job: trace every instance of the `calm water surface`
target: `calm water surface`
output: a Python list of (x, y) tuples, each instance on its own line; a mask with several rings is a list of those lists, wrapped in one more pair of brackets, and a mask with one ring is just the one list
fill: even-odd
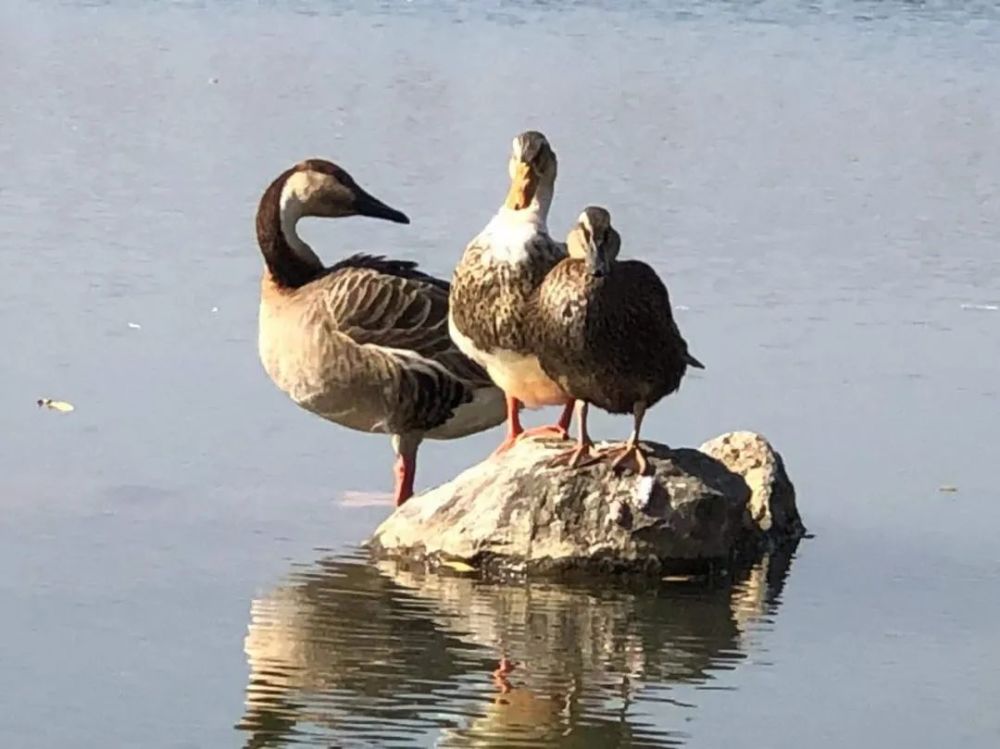
[[(996, 431), (1000, 402), (1000, 20), (990, 3), (678, 3), (443, 3), (21, 2), (0, 0), (0, 335), (7, 352), (0, 365), (0, 739), (9, 747), (567, 746), (990, 747), (1000, 746), (1000, 569)], [(792, 559), (768, 559), (732, 589), (678, 584), (654, 591), (486, 585), (369, 566), (353, 551), (387, 512), (389, 440), (343, 431), (295, 408), (268, 382), (255, 357), (256, 297), (260, 266), (250, 227), (259, 193), (286, 166), (309, 155), (336, 159), (373, 193), (411, 215), (411, 227), (359, 220), (307, 224), (302, 232), (328, 260), (354, 249), (380, 249), (445, 275), (502, 198), (510, 137), (528, 126), (544, 129), (561, 157), (552, 227), (560, 235), (586, 203), (608, 205), (623, 236), (623, 251), (647, 258), (667, 277), (685, 336), (708, 367), (647, 417), (649, 436), (692, 446), (729, 428), (759, 429), (785, 454), (811, 532)], [(426, 488), (484, 457), (500, 437), (497, 432), (423, 448), (417, 485)], [(609, 437), (627, 434), (627, 421), (594, 414), (593, 432)], [(521, 664), (505, 683), (490, 676), (502, 654)], [(40, 396), (72, 401), (70, 415), (37, 409)]]

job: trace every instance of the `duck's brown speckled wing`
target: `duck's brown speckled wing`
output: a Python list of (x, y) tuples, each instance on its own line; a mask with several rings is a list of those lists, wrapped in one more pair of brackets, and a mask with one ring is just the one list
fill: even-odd
[(456, 328), (473, 343), (478, 350), (487, 353), (500, 349), (522, 353), (530, 353), (530, 344), (526, 337), (527, 310), (530, 300), (545, 277), (566, 255), (565, 245), (554, 241), (546, 234), (537, 234), (524, 249), (526, 261), (516, 264), (497, 261), (492, 258), (490, 235), (482, 235), (471, 242), (466, 249), (453, 277), (451, 288), (452, 314)]
[(336, 396), (339, 401), (351, 400), (355, 409), (385, 412), (383, 430), (388, 432), (425, 431), (445, 423), (460, 405), (470, 402), (476, 389), (492, 386), (487, 374), (455, 347), (448, 334), (448, 283), (417, 270), (414, 263), (358, 254), (337, 264), (313, 284), (311, 317), (334, 337), (348, 340), (331, 353), (329, 365), (334, 371), (326, 382), (347, 383)]
[(630, 412), (636, 400), (651, 404), (678, 388), (686, 368), (693, 360), (673, 317), (668, 291), (653, 269), (640, 261), (619, 261), (608, 276), (594, 279), (581, 261), (567, 260), (560, 264), (546, 280), (535, 303), (538, 321), (536, 334), (542, 367), (572, 395), (615, 413)]

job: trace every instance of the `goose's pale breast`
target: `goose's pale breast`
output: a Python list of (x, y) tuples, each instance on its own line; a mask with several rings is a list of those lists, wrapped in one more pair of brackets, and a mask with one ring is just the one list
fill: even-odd
[(343, 426), (364, 432), (388, 432), (392, 414), (387, 407), (383, 384), (365, 376), (357, 346), (345, 336), (313, 320), (308, 306), (263, 295), (260, 305), (258, 347), (262, 365), (274, 384), (302, 408)]

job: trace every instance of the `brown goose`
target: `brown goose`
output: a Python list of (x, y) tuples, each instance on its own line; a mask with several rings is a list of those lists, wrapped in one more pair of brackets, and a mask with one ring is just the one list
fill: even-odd
[(648, 464), (639, 444), (641, 423), (646, 410), (679, 387), (688, 366), (705, 368), (691, 353), (673, 318), (667, 289), (651, 267), (637, 260), (616, 262), (621, 240), (605, 208), (587, 207), (567, 238), (568, 259), (562, 261), (545, 279), (532, 303), (534, 347), (543, 368), (576, 402), (579, 436), (576, 448), (559, 457), (574, 467), (593, 454), (586, 424), (588, 403), (613, 413), (633, 413), (634, 429), (628, 441), (605, 452), (615, 457), (614, 468), (628, 464), (642, 474), (647, 473)]
[[(545, 136), (529, 130), (515, 137), (509, 165), (511, 183), (505, 202), (480, 234), (469, 243), (453, 276), (450, 298), (450, 331), (453, 339), (462, 351), (485, 368), (492, 379), (506, 394), (508, 435), (496, 452), (502, 452), (523, 436), (557, 435), (565, 438), (573, 404), (560, 387), (542, 369), (527, 339), (528, 322), (526, 312), (529, 301), (548, 272), (566, 256), (565, 247), (550, 237), (546, 221), (553, 196), (557, 167), (556, 156)], [(522, 405), (534, 408), (546, 405), (565, 405), (559, 425), (524, 431), (518, 414)]]
[(334, 217), (361, 215), (408, 224), (408, 217), (368, 194), (341, 168), (325, 160), (310, 159), (285, 171), (267, 188), (259, 204), (256, 222), (258, 242), (266, 264), (262, 280), (259, 322), (259, 354), (265, 370), (276, 385), (301, 407), (335, 423), (360, 431), (390, 434), (396, 456), (395, 500), (398, 506), (412, 495), (417, 449), (423, 438), (452, 439), (490, 428), (504, 421), (504, 397), (482, 369), (457, 350), (448, 335), (448, 283), (417, 270), (415, 263), (358, 254), (327, 268), (296, 232), (296, 221), (305, 216)]

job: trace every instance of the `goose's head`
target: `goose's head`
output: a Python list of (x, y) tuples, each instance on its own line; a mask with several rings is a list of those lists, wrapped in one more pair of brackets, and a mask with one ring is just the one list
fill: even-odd
[(617, 231), (612, 227), (610, 214), (606, 209), (595, 206), (589, 206), (579, 216), (577, 222), (567, 236), (567, 250), (570, 257), (583, 260), (591, 274), (596, 277), (601, 277), (607, 274), (619, 254), (621, 239)]
[(286, 173), (280, 196), (280, 207), (283, 223), (293, 223), (302, 217), (310, 216), (333, 218), (359, 215), (406, 224), (410, 223), (407, 216), (376, 198), (359, 186), (346, 170), (328, 161), (320, 159), (309, 159), (298, 164)]
[(557, 172), (557, 161), (555, 153), (544, 135), (536, 131), (525, 131), (514, 138), (512, 152), (509, 162), (509, 170), (511, 184), (505, 204), (508, 209), (521, 210), (537, 205), (546, 210), (551, 200)]

